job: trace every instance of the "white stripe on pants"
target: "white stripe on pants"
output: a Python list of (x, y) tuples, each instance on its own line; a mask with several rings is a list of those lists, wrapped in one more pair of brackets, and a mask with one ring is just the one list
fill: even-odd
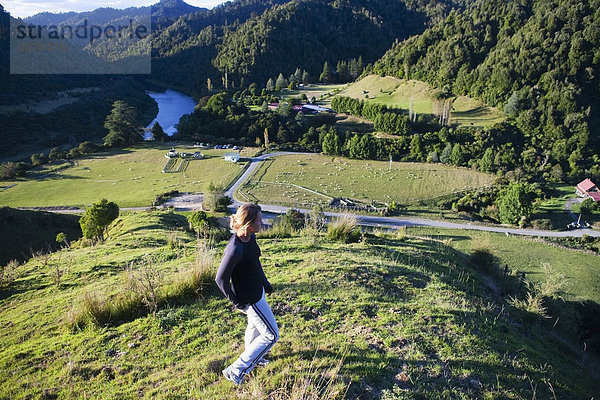
[(249, 306), (246, 312), (248, 320), (248, 324), (245, 335), (245, 350), (231, 366), (234, 373), (241, 378), (252, 370), (256, 364), (271, 348), (275, 344), (279, 337), (278, 327), (274, 316), (270, 307), (267, 302), (263, 291), (262, 298), (256, 303)]

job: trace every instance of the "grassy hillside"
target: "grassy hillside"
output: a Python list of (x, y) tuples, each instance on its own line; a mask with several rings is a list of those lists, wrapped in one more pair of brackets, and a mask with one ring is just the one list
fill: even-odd
[[(85, 206), (98, 200), (99, 194), (122, 207), (149, 206), (158, 195), (173, 190), (197, 192), (203, 190), (209, 182), (225, 186), (231, 183), (245, 167), (245, 162), (234, 164), (223, 160), (223, 154), (230, 150), (202, 150), (207, 158), (200, 160), (192, 160), (182, 172), (170, 173), (161, 173), (167, 161), (165, 154), (172, 148), (170, 144), (153, 143), (134, 148), (122, 150), (114, 150), (108, 153), (95, 155), (77, 161), (75, 166), (53, 173), (42, 171), (26, 179), (15, 182), (0, 182), (0, 186), (16, 185), (0, 192), (0, 204), (16, 207), (55, 206)], [(177, 152), (192, 152), (200, 150), (187, 145), (174, 145)], [(243, 157), (253, 154), (253, 149), (244, 149), (241, 153)], [(178, 159), (174, 169), (179, 167), (182, 159)]]
[[(435, 95), (439, 90), (422, 81), (411, 80), (405, 81), (390, 76), (368, 75), (339, 93), (341, 95), (383, 104), (389, 107), (399, 108), (409, 111), (412, 98), (413, 110), (418, 114), (426, 114), (430, 115), (434, 113)], [(461, 126), (475, 126), (480, 127), (489, 126), (504, 120), (503, 114), (497, 110), (487, 106), (480, 101), (464, 96), (454, 96), (452, 100), (452, 122)]]
[[(20, 277), (0, 294), (0, 398), (70, 398), (77, 397), (111, 399), (145, 398), (238, 399), (340, 398), (355, 399), (436, 399), (440, 398), (527, 399), (535, 398), (588, 399), (598, 394), (599, 381), (594, 357), (552, 333), (552, 326), (532, 314), (519, 311), (489, 292), (489, 279), (471, 268), (470, 256), (449, 242), (406, 233), (367, 235), (360, 243), (346, 244), (327, 241), (322, 234), (309, 234), (287, 238), (259, 238), (265, 270), (276, 291), (269, 299), (280, 326), (281, 338), (270, 354), (271, 364), (252, 373), (244, 386), (237, 388), (222, 378), (220, 370), (242, 352), (245, 323), (243, 316), (230, 311), (228, 302), (218, 293), (212, 279), (226, 240), (219, 241), (215, 252), (201, 251), (192, 235), (184, 231), (185, 217), (168, 212), (140, 213), (122, 216), (112, 225), (110, 239), (101, 246), (64, 250), (49, 261), (67, 270), (59, 284), (37, 258), (21, 267)], [(160, 274), (159, 297), (169, 299), (154, 315), (144, 312), (125, 314), (97, 327), (90, 323), (79, 331), (67, 323), (83, 308), (99, 316), (89, 305), (107, 308), (103, 301), (113, 295), (113, 311), (126, 305), (118, 302), (144, 270)], [(203, 262), (210, 268), (199, 296), (175, 296), (179, 278)]]
[(470, 188), (481, 187), (492, 183), (494, 176), (462, 168), (457, 168), (439, 164), (406, 163), (394, 162), (390, 171), (389, 162), (357, 160), (316, 154), (309, 155), (292, 155), (279, 157), (264, 162), (249, 181), (241, 190), (249, 198), (263, 203), (293, 205), (310, 207), (314, 204), (327, 205), (332, 197), (347, 197), (369, 203), (373, 200), (384, 202), (394, 201), (400, 204), (415, 204), (422, 200), (432, 199)]
[(600, 303), (600, 276), (597, 272), (597, 267), (600, 262), (600, 256), (583, 251), (568, 250), (539, 239), (514, 236), (507, 237), (503, 234), (478, 231), (461, 231), (445, 229), (422, 227), (411, 227), (411, 232), (415, 235), (431, 237), (440, 240), (450, 240), (454, 248), (468, 254), (476, 246), (484, 246), (491, 249), (498, 264), (502, 269), (506, 264), (514, 271), (525, 272), (528, 280), (538, 283), (542, 282), (546, 278), (544, 269), (545, 265), (553, 272), (561, 274), (564, 278), (564, 290), (562, 294), (566, 299), (573, 300), (577, 299), (590, 300)]

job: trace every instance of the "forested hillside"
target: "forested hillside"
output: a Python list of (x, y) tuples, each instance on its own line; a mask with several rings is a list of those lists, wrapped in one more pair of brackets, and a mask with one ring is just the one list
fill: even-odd
[(501, 107), (520, 132), (524, 141), (521, 154), (516, 154), (519, 163), (527, 165), (530, 170), (547, 171), (556, 179), (570, 178), (575, 179), (587, 174), (598, 174), (598, 152), (600, 148), (599, 101), (600, 23), (600, 1), (592, 0), (577, 2), (558, 0), (546, 1), (530, 0), (510, 1), (477, 1), (465, 13), (453, 12), (444, 20), (419, 35), (394, 45), (374, 67), (374, 72), (402, 78), (424, 80), (448, 92), (478, 97), (493, 106)]
[(281, 6), (272, 8), (259, 17), (252, 18), (233, 32), (227, 32), (214, 63), (222, 74), (229, 73), (229, 83), (234, 84), (238, 83), (244, 78), (247, 83), (255, 82), (262, 86), (271, 77), (281, 72), (286, 76), (294, 72), (296, 68), (305, 69), (314, 76), (318, 76), (322, 69), (324, 61), (334, 64), (339, 61), (361, 56), (367, 62), (376, 60), (397, 38), (401, 39), (420, 32), (426, 22), (426, 14), (408, 10), (402, 1), (374, 1), (366, 3), (362, 1), (333, 2), (320, 0), (308, 0), (306, 1), (293, 1)]
[(281, 73), (287, 77), (298, 68), (306, 70), (313, 76), (318, 77), (326, 60), (332, 64), (361, 56), (366, 63), (375, 61), (397, 40), (419, 33), (434, 19), (440, 19), (453, 8), (458, 8), (464, 2), (445, 0), (427, 1), (378, 1), (282, 0), (241, 0), (219, 6), (209, 12), (189, 14), (164, 30), (153, 33), (153, 79), (174, 86), (185, 88), (195, 94), (206, 94), (211, 88), (237, 89), (255, 83), (260, 87), (264, 87), (268, 79)]

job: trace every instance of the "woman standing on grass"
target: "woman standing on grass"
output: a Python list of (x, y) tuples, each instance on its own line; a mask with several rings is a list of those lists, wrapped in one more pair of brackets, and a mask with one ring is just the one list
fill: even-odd
[(225, 248), (224, 255), (216, 275), (216, 282), (221, 291), (233, 304), (237, 310), (247, 315), (248, 323), (245, 334), (245, 350), (234, 362), (222, 371), (225, 378), (238, 385), (242, 383), (244, 376), (250, 372), (256, 365), (266, 365), (269, 361), (263, 358), (279, 338), (278, 327), (274, 316), (265, 298), (265, 293), (272, 293), (272, 287), (266, 278), (259, 260), (261, 253), (257, 243), (255, 233), (260, 231), (262, 223), (262, 213), (259, 204), (246, 203), (239, 207), (235, 215), (231, 215), (230, 226), (234, 233)]

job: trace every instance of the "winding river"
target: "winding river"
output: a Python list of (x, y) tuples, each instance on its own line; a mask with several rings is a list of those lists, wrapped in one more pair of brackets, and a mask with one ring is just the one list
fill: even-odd
[[(159, 109), (157, 116), (147, 127), (148, 131), (157, 120), (166, 134), (170, 136), (174, 135), (177, 131), (176, 126), (182, 116), (193, 112), (196, 104), (193, 98), (176, 91), (169, 89), (162, 93), (147, 91), (145, 92), (156, 101)], [(149, 132), (147, 132), (144, 139), (148, 140), (151, 136)]]

